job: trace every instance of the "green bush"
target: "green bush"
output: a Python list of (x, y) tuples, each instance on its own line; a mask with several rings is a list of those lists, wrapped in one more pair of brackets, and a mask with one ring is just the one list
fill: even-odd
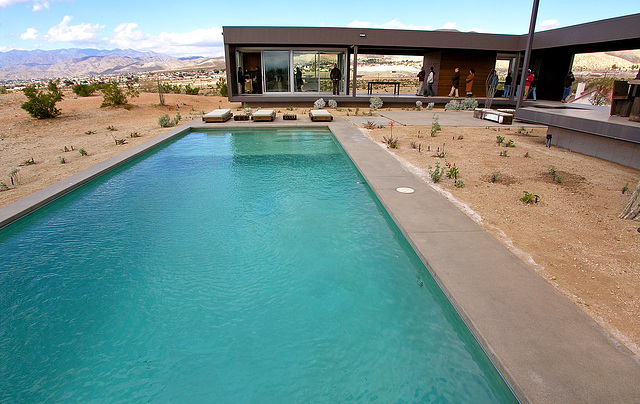
[(55, 104), (63, 99), (63, 95), (56, 82), (50, 81), (47, 88), (47, 91), (36, 89), (34, 84), (23, 89), (23, 92), (28, 99), (29, 100), (22, 104), (21, 108), (27, 111), (33, 117), (40, 119), (52, 118), (60, 114), (60, 109), (55, 108)]
[(77, 95), (81, 97), (87, 97), (93, 95), (96, 89), (96, 85), (82, 84), (79, 84), (72, 86), (72, 91)]
[(221, 77), (216, 83), (216, 89), (219, 94), (223, 97), (227, 97), (228, 95), (228, 90), (227, 83), (225, 78)]
[(127, 104), (127, 99), (125, 94), (119, 87), (118, 82), (110, 82), (102, 85), (103, 101), (100, 107), (115, 106), (121, 106)]
[(185, 94), (190, 95), (198, 95), (200, 88), (196, 87), (192, 87), (190, 84), (185, 87)]
[(175, 117), (171, 119), (168, 114), (165, 114), (160, 117), (158, 122), (160, 126), (164, 128), (167, 127), (172, 127), (177, 125), (181, 119), (181, 117), (180, 113), (177, 113)]

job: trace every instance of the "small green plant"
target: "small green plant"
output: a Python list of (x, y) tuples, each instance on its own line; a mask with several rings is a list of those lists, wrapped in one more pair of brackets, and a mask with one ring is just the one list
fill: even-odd
[(0, 191), (5, 191), (9, 189), (7, 185), (3, 182), (0, 182)]
[(60, 156), (59, 159), (59, 163), (62, 164), (66, 164), (66, 161), (64, 157)]
[(557, 172), (554, 166), (551, 166), (548, 171), (548, 172), (552, 177), (552, 181), (555, 182), (560, 183), (562, 182), (561, 178)]
[(142, 136), (136, 131), (135, 131), (130, 134), (130, 138), (137, 138)]
[(520, 135), (524, 135), (526, 136), (532, 133), (532, 129), (531, 131), (527, 130), (524, 126), (519, 127), (519, 128), (516, 133)]
[(15, 168), (11, 168), (8, 175), (10, 179), (12, 185), (16, 185), (18, 183), (19, 175), (20, 168), (14, 167)]
[(458, 140), (463, 140), (464, 138), (464, 136), (463, 135), (459, 135), (457, 139)]
[(397, 148), (398, 139), (396, 136), (395, 140), (392, 135), (388, 138), (384, 136), (383, 137), (383, 142), (386, 143), (388, 148)]
[(526, 152), (523, 157), (526, 158), (530, 158), (529, 152)]
[(437, 114), (433, 114), (432, 121), (431, 130), (430, 132), (432, 137), (434, 137), (436, 136), (438, 131), (441, 131), (441, 127), (439, 123), (439, 117)]
[(446, 163), (447, 171), (446, 173), (446, 177), (452, 179), (457, 179), (459, 172), (458, 168), (455, 165), (455, 164)]
[(504, 146), (507, 147), (513, 147), (511, 148), (515, 147), (515, 141), (514, 143), (513, 139), (508, 139), (510, 140), (506, 141)]
[(622, 194), (624, 194), (628, 191), (629, 183), (627, 183), (623, 186), (622, 190)]
[(359, 112), (359, 108), (357, 106), (354, 112), (354, 116), (355, 114), (357, 116)]
[(114, 136), (113, 136), (115, 144), (116, 145), (123, 145), (127, 143), (126, 140), (127, 139), (118, 139)]
[(429, 174), (434, 183), (435, 183), (439, 182), (441, 178), (444, 173), (444, 168), (441, 168), (439, 163), (435, 163), (435, 170), (434, 168), (433, 170), (431, 166), (428, 167), (429, 171)]
[(367, 129), (371, 130), (376, 128), (378, 126), (372, 121), (368, 121), (364, 124), (364, 128)]
[(47, 87), (47, 91), (36, 89), (35, 85), (30, 85), (22, 90), (28, 100), (20, 106), (21, 108), (28, 112), (32, 117), (40, 119), (54, 118), (60, 114), (60, 109), (55, 108), (55, 104), (63, 99), (63, 95), (58, 86), (58, 82), (50, 81)]
[(524, 203), (530, 203), (528, 204), (534, 203), (538, 203), (540, 197), (536, 194), (530, 193), (527, 191), (523, 191), (525, 195), (519, 199)]
[(69, 149), (66, 145), (65, 147), (64, 145), (63, 152), (67, 152), (74, 151), (74, 147), (72, 146), (71, 145)]
[(463, 188), (465, 184), (464, 183), (462, 180), (459, 179), (455, 181), (454, 186), (457, 188)]
[(413, 142), (410, 142), (410, 146), (412, 149), (416, 149), (417, 147), (417, 145), (415, 141), (411, 141)]
[(84, 133), (87, 135), (95, 134), (96, 132), (92, 130), (89, 130)]
[(118, 129), (112, 125), (108, 126), (105, 128), (110, 131), (117, 131)]
[(503, 150), (505, 151), (500, 151), (500, 156), (505, 157), (509, 157), (508, 154), (507, 150)]
[(498, 179), (501, 173), (499, 172), (501, 171), (494, 171), (491, 175), (490, 179), (491, 183), (495, 183)]
[(500, 146), (505, 140), (506, 139), (502, 136), (498, 135), (497, 137), (496, 135), (496, 143)]
[(81, 156), (86, 156), (88, 155), (87, 151), (83, 148), (81, 148), (80, 147), (79, 152)]
[(288, 106), (286, 109), (289, 111), (293, 111), (294, 109), (294, 107), (292, 106)]
[(33, 165), (36, 164), (33, 157), (31, 159), (23, 161), (20, 165), (23, 166)]

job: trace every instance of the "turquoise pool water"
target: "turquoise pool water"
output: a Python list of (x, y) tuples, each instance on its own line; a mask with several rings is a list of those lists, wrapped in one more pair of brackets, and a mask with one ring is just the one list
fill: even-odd
[(193, 132), (114, 171), (0, 230), (0, 402), (218, 402), (222, 403), (451, 402), (516, 402), (514, 397), (410, 247), (330, 133), (319, 131)]

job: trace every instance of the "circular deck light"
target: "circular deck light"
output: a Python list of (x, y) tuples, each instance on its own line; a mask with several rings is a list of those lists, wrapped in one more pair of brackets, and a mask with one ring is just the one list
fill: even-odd
[(414, 189), (407, 187), (399, 187), (395, 189), (397, 190), (396, 191), (400, 193), (409, 194), (414, 193), (415, 191)]

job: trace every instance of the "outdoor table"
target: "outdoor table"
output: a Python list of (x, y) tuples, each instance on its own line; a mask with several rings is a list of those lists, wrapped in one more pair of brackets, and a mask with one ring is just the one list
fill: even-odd
[(368, 94), (371, 95), (372, 93), (372, 89), (373, 85), (393, 85), (394, 87), (394, 95), (399, 95), (400, 87), (400, 82), (379, 81), (369, 81), (368, 84)]

